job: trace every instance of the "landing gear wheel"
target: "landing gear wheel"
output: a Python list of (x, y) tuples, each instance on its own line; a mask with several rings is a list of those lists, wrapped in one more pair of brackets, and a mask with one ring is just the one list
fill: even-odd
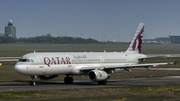
[(107, 84), (107, 80), (103, 80), (105, 81), (98, 81), (98, 85), (106, 85)]
[(64, 80), (65, 84), (72, 84), (73, 82), (73, 78), (71, 77), (65, 77)]
[(30, 82), (30, 86), (35, 86), (37, 84), (34, 82)]
[(69, 77), (69, 84), (72, 84), (73, 82), (73, 78), (71, 77)]
[(30, 86), (35, 86), (36, 85), (35, 81), (36, 75), (33, 75), (31, 76), (32, 80), (30, 83)]
[(100, 81), (98, 81), (98, 85), (101, 85), (103, 83)]
[(105, 80), (101, 82), (103, 83), (101, 84), (106, 85), (107, 84), (107, 80)]
[(68, 77), (65, 77), (64, 80), (65, 84), (68, 84)]

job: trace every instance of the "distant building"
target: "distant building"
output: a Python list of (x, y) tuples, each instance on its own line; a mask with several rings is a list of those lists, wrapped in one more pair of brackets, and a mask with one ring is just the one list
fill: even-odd
[(178, 35), (171, 35), (169, 36), (171, 43), (175, 44), (179, 44), (180, 42), (180, 36)]
[(154, 39), (159, 43), (171, 43), (170, 38), (168, 37), (159, 37)]
[(180, 44), (180, 35), (171, 35), (168, 37), (161, 37), (153, 39), (144, 39), (143, 42), (146, 43), (169, 43), (176, 44)]
[(171, 43), (170, 38), (168, 37), (158, 37), (154, 39), (144, 39), (143, 42), (146, 43)]
[(12, 20), (9, 20), (8, 24), (9, 25), (5, 27), (5, 35), (8, 36), (13, 36), (11, 37), (16, 38), (16, 28), (17, 27), (13, 26)]

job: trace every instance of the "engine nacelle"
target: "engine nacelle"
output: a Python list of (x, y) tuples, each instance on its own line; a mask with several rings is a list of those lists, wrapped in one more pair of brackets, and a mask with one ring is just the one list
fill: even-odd
[(42, 75), (38, 76), (40, 79), (45, 80), (52, 79), (56, 77), (58, 77), (58, 75)]
[(88, 72), (88, 78), (92, 81), (102, 81), (107, 79), (108, 78), (108, 74), (104, 71), (100, 70), (92, 70)]

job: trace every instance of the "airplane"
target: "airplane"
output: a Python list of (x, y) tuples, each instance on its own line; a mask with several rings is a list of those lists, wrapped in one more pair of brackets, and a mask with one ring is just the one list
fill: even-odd
[(138, 64), (147, 58), (147, 56), (143, 54), (141, 54), (141, 50), (142, 40), (145, 24), (144, 23), (140, 23), (132, 40), (130, 44), (128, 49), (124, 52), (71, 52), (37, 52), (26, 54), (19, 59), (20, 60), (16, 63), (14, 67), (15, 71), (21, 74), (28, 75), (32, 78), (32, 81), (30, 82), (30, 86), (34, 86), (36, 85), (35, 80), (37, 76), (41, 79), (52, 79), (58, 76), (59, 75), (64, 75), (68, 76), (64, 78), (64, 82), (67, 84), (72, 84), (73, 82), (73, 78), (69, 76), (71, 75), (87, 75), (90, 80), (94, 82), (98, 82), (99, 85), (106, 85), (107, 83), (107, 79), (111, 78), (110, 77), (110, 74), (115, 72), (116, 71), (121, 70), (125, 70), (131, 72), (130, 68), (145, 68), (150, 69), (151, 66), (155, 67), (158, 66), (171, 64), (175, 64), (174, 62), (158, 63)]

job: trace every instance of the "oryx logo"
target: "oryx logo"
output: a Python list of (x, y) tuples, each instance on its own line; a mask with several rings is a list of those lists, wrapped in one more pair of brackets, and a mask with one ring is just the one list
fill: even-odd
[(99, 73), (99, 77), (102, 77), (102, 75), (103, 74)]
[(142, 37), (144, 36), (141, 36), (144, 31), (144, 26), (138, 34), (135, 40), (134, 41), (133, 45), (132, 46), (133, 51), (135, 51), (137, 48), (140, 54), (141, 53), (141, 49), (142, 45), (141, 47), (142, 41)]

